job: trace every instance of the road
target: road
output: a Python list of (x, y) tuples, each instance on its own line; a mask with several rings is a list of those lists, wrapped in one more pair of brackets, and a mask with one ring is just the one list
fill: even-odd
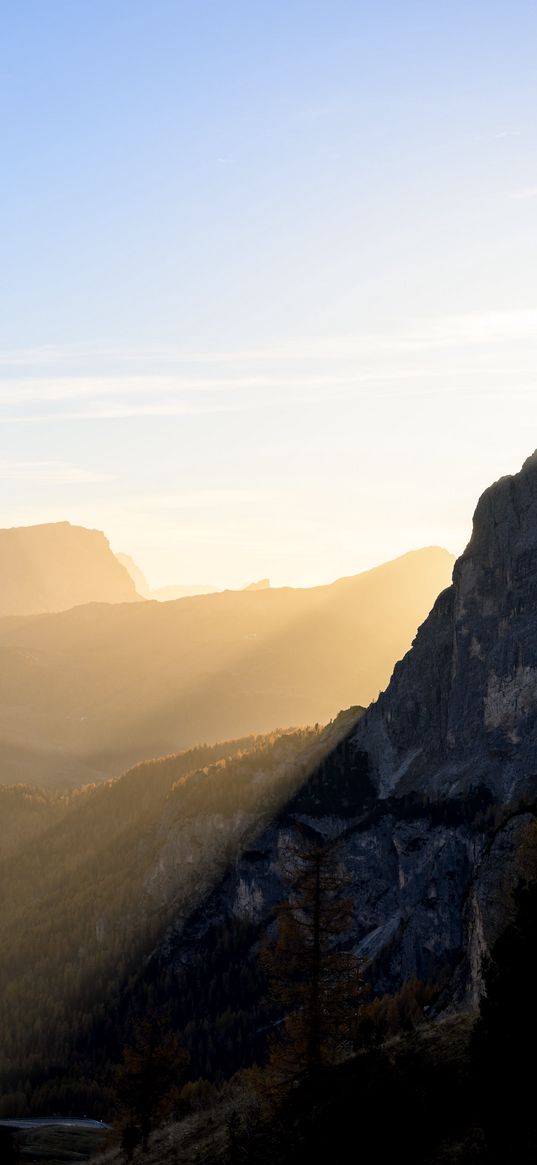
[(48, 1127), (61, 1127), (85, 1129), (90, 1130), (105, 1130), (111, 1126), (97, 1120), (85, 1119), (55, 1118), (15, 1118), (13, 1119), (0, 1119), (0, 1127), (6, 1127), (14, 1129), (34, 1129)]

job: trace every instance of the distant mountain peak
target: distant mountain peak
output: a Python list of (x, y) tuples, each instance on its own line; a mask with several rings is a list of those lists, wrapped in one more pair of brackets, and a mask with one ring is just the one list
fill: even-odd
[(103, 532), (63, 522), (12, 528), (0, 530), (0, 615), (26, 615), (60, 611), (91, 602), (115, 603), (136, 602), (140, 597), (129, 574), (114, 556)]
[(271, 587), (270, 579), (264, 578), (258, 581), (253, 582), (243, 587), (243, 591), (258, 591), (270, 589)]
[(147, 599), (162, 602), (174, 601), (178, 599), (216, 593), (219, 589), (212, 584), (196, 583), (177, 585), (171, 585), (155, 588), (151, 587), (145, 576), (137, 564), (130, 555), (123, 553), (118, 553), (116, 557), (128, 572), (135, 584), (138, 593)]

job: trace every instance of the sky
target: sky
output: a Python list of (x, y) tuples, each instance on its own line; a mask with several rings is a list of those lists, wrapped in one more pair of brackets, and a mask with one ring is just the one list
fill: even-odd
[(458, 554), (467, 542), (477, 497), (490, 482), (517, 469), (537, 445), (537, 5), (519, 0), (393, 0), (4, 0), (0, 6), (0, 482), (0, 526), (64, 520), (105, 530), (114, 550), (131, 554), (153, 583), (240, 585), (268, 575), (275, 585), (310, 585), (357, 572), (420, 546), (439, 544)]

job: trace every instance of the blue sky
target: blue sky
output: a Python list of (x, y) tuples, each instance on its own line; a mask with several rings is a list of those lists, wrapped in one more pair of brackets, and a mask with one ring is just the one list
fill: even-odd
[(0, 110), (2, 133), (0, 331), (0, 525), (65, 519), (105, 529), (115, 549), (131, 552), (154, 583), (204, 581), (233, 586), (267, 574), (277, 583), (313, 583), (356, 571), (416, 546), (437, 543), (461, 550), (477, 495), (489, 481), (516, 468), (537, 443), (537, 34), (535, 3), (380, 3), (148, 0), (4, 0), (0, 13)]

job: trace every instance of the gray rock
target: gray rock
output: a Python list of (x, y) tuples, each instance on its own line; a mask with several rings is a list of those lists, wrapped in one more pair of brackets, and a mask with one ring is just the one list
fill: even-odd
[(274, 906), (286, 891), (279, 876), (278, 853), (296, 821), (326, 838), (339, 837), (341, 859), (351, 877), (355, 911), (354, 949), (367, 961), (377, 991), (394, 991), (411, 976), (444, 982), (444, 1005), (475, 1003), (481, 986), (481, 962), (507, 916), (517, 844), (536, 798), (537, 748), (537, 452), (526, 462), (519, 474), (501, 480), (485, 492), (476, 509), (471, 541), (454, 568), (452, 586), (440, 595), (406, 657), (397, 665), (387, 689), (283, 813), (255, 838), (255, 851), (244, 851), (193, 921), (176, 933), (170, 951), (200, 950), (218, 919), (234, 914), (270, 927)]
[(527, 460), (519, 474), (502, 479), (486, 491), (477, 505), (471, 541), (454, 568), (452, 586), (441, 594), (404, 659), (396, 666), (390, 684), (359, 725), (353, 742), (369, 754), (372, 775), (381, 797), (420, 789), (447, 795), (459, 794), (481, 783), (489, 787), (500, 804), (534, 792), (537, 757), (537, 453)]

